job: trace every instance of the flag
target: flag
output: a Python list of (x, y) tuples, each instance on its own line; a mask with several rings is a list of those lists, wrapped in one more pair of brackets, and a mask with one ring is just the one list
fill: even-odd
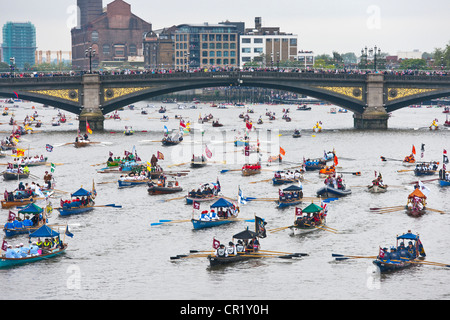
[(54, 163), (51, 163), (51, 172), (53, 173), (55, 171), (55, 167), (56, 167)]
[(425, 149), (425, 144), (422, 144), (421, 147), (421, 158), (423, 158)]
[(69, 231), (68, 226), (67, 224), (66, 226), (65, 235), (66, 235), (72, 238), (73, 236), (73, 234)]
[(92, 134), (92, 131), (86, 119), (86, 131), (90, 134)]
[(14, 212), (10, 211), (9, 210), (8, 220), (12, 220), (11, 221), (15, 219), (16, 215)]
[(420, 191), (427, 197), (428, 197), (428, 194), (429, 196), (431, 190), (427, 187), (419, 180), (418, 183)]
[(268, 223), (261, 218), (257, 216), (255, 216), (255, 230), (257, 234), (257, 236), (261, 238), (265, 238), (266, 236), (266, 230), (265, 225)]
[(17, 149), (17, 157), (24, 156), (24, 154), (25, 150), (23, 149)]
[(205, 153), (208, 158), (211, 158), (212, 157), (212, 153), (208, 147), (207, 146), (206, 144)]
[(193, 209), (199, 210), (200, 208), (200, 203), (195, 201), (193, 201)]
[(46, 144), (46, 151), (48, 152), (52, 152), (53, 148), (53, 146), (49, 144)]
[(219, 241), (214, 238), (213, 239), (213, 248), (215, 249), (219, 248), (220, 244), (220, 241)]
[(378, 253), (379, 258), (384, 258), (385, 254), (385, 252), (380, 246), (379, 251), (379, 255)]
[(164, 156), (161, 152), (157, 151), (157, 159), (164, 160)]
[(253, 129), (252, 128), (252, 123), (247, 121), (246, 124), (246, 128), (249, 130)]
[(424, 248), (419, 238), (416, 243), (417, 249), (417, 250), (422, 257), (425, 257), (426, 255)]
[(302, 209), (298, 207), (295, 207), (295, 216), (301, 216), (302, 214)]
[(7, 251), (7, 244), (6, 240), (3, 240), (1, 248), (3, 251)]
[(281, 146), (280, 149), (280, 154), (285, 155), (285, 151)]
[(412, 154), (414, 154), (415, 156), (416, 152), (414, 144), (412, 147)]
[(166, 125), (164, 125), (164, 129), (167, 134), (169, 131)]
[(218, 194), (221, 190), (221, 188), (220, 183), (218, 177), (217, 180), (217, 192)]
[(180, 126), (184, 128), (186, 128), (186, 126), (182, 120), (180, 120)]
[(338, 164), (338, 159), (336, 155), (334, 155), (334, 165), (337, 166)]
[(238, 198), (238, 203), (241, 204), (246, 204), (246, 200), (241, 189), (239, 187)]

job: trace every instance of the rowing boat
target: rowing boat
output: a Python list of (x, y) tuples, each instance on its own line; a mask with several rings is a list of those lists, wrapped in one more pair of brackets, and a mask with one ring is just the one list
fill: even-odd
[(207, 165), (207, 161), (205, 157), (203, 156), (199, 156), (197, 157), (193, 157), (193, 159), (191, 161), (191, 167), (194, 168), (198, 168), (203, 167)]
[(383, 193), (387, 191), (388, 186), (386, 185), (379, 185), (373, 184), (368, 186), (368, 191), (372, 193)]
[[(207, 210), (203, 211), (199, 219), (192, 218), (191, 221), (195, 230), (199, 229), (208, 228), (231, 223), (238, 221), (237, 217), (239, 213), (238, 207), (233, 203), (224, 199), (225, 198), (220, 198), (214, 203), (210, 206), (211, 212), (210, 210), (209, 214)], [(217, 213), (214, 211), (217, 210)]]
[(29, 177), (29, 172), (19, 172), (21, 173), (6, 171), (3, 174), (4, 181), (5, 180), (12, 180), (25, 179)]
[[(303, 209), (295, 208), (295, 218), (294, 225), (289, 227), (293, 235), (298, 235), (308, 233), (312, 231), (320, 229), (325, 225), (326, 221), (326, 216), (324, 207), (319, 206), (313, 203), (312, 203)], [(306, 213), (307, 215), (302, 215)], [(313, 216), (308, 216), (311, 214)]]
[[(55, 257), (65, 252), (68, 246), (68, 245), (60, 240), (59, 244), (56, 247), (48, 249), (39, 249), (36, 254), (29, 254), (24, 257), (6, 257), (7, 252), (5, 255), (0, 257), (0, 268), (6, 268), (10, 267), (39, 261), (44, 260)], [(60, 234), (50, 228), (46, 225), (43, 225), (37, 230), (30, 234), (29, 237), (48, 238), (55, 238), (60, 236)]]
[(257, 164), (247, 164), (242, 167), (241, 171), (243, 176), (248, 176), (258, 174), (261, 172), (261, 167), (260, 163), (255, 163)]
[(345, 196), (351, 194), (351, 189), (346, 189), (344, 186), (344, 189), (335, 188), (329, 185), (327, 185), (317, 190), (316, 194), (319, 196), (325, 196), (329, 197), (332, 196)]
[(166, 187), (165, 184), (160, 183), (156, 185), (152, 182), (148, 182), (148, 193), (151, 195), (166, 194), (170, 194), (178, 192), (180, 192), (183, 190), (179, 185), (178, 187), (178, 183), (170, 181), (166, 184), (168, 185)]
[(128, 179), (120, 180), (119, 178), (118, 183), (118, 187), (120, 188), (131, 187), (139, 185), (146, 184), (152, 180), (150, 179), (140, 179), (142, 180), (136, 179)]
[[(64, 202), (61, 199), (61, 207), (57, 209), (61, 216), (73, 215), (88, 212), (93, 210), (95, 204), (93, 200), (96, 194), (94, 186), (93, 185), (93, 190), (94, 191), (90, 192), (82, 188), (79, 189), (70, 196), (75, 199)], [(82, 197), (80, 201), (79, 197)]]
[(277, 202), (277, 207), (280, 208), (285, 208), (287, 207), (296, 205), (301, 203), (302, 201), (303, 195), (302, 188), (303, 187), (299, 186), (292, 185), (282, 190), (284, 191), (282, 193), (280, 189), (279, 191), (279, 199)]
[[(394, 271), (404, 269), (411, 267), (414, 263), (419, 261), (419, 259), (423, 259), (426, 255), (421, 242), (418, 235), (412, 234), (410, 230), (409, 232), (397, 237), (397, 244), (395, 247), (391, 247), (391, 252), (386, 252), (387, 248), (381, 249), (380, 247), (380, 252), (373, 264), (379, 268), (381, 273), (391, 272)], [(398, 246), (398, 240), (404, 241), (407, 240), (411, 243), (411, 246), (406, 247), (403, 245)]]
[(408, 197), (407, 203), (405, 207), (407, 214), (411, 216), (417, 217), (423, 215), (426, 211), (426, 199), (427, 197), (419, 190), (421, 189), (416, 188)]
[(243, 253), (239, 253), (236, 255), (231, 255), (224, 257), (215, 256), (209, 255), (207, 257), (209, 261), (209, 263), (211, 267), (215, 267), (221, 265), (226, 265), (232, 263), (244, 261), (254, 258), (261, 258), (256, 255), (252, 255)]

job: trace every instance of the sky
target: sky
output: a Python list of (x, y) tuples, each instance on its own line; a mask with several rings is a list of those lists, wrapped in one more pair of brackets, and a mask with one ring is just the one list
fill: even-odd
[[(334, 50), (340, 53), (353, 52), (359, 56), (362, 48), (378, 46), (384, 52), (395, 55), (400, 51), (411, 51), (432, 52), (437, 48), (444, 48), (450, 41), (450, 0), (444, 0), (312, 0), (228, 0), (224, 1), (210, 0), (170, 0), (160, 1), (138, 0), (127, 0), (134, 14), (152, 24), (153, 30), (185, 23), (216, 23), (224, 21), (244, 22), (247, 28), (254, 27), (254, 17), (261, 17), (263, 27), (280, 27), (281, 31), (298, 35), (298, 50), (311, 50), (316, 54), (331, 54)], [(0, 0), (0, 27), (8, 21), (19, 22), (29, 21), (35, 24), (38, 50), (54, 50), (71, 51), (70, 29), (76, 22), (76, 0)], [(103, 0), (104, 7), (113, 0)]]

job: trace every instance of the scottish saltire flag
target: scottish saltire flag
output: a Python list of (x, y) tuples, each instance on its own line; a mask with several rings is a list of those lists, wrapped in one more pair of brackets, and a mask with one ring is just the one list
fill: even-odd
[(239, 187), (238, 198), (238, 203), (241, 204), (246, 204), (247, 201), (243, 195), (243, 193), (241, 189)]
[(48, 152), (52, 152), (53, 148), (53, 146), (49, 144), (46, 144), (46, 151)]

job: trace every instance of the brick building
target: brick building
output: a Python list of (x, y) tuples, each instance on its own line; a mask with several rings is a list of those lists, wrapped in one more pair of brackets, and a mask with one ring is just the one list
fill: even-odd
[(145, 37), (143, 42), (145, 67), (153, 69), (170, 69), (174, 68), (175, 58), (174, 60), (175, 52), (175, 35), (176, 25), (171, 27), (152, 31), (147, 33)]
[(152, 30), (152, 25), (135, 15), (131, 11), (131, 6), (123, 0), (115, 0), (107, 5), (108, 6), (99, 13), (99, 5), (102, 6), (102, 0), (78, 0), (77, 4), (80, 8), (81, 22), (80, 26), (71, 30), (72, 38), (72, 65), (73, 69), (89, 70), (89, 59), (84, 52), (90, 47), (97, 53), (92, 59), (92, 68), (95, 69), (101, 61), (114, 61), (119, 62), (123, 61), (136, 60), (136, 57), (143, 57), (143, 40), (145, 35)]

